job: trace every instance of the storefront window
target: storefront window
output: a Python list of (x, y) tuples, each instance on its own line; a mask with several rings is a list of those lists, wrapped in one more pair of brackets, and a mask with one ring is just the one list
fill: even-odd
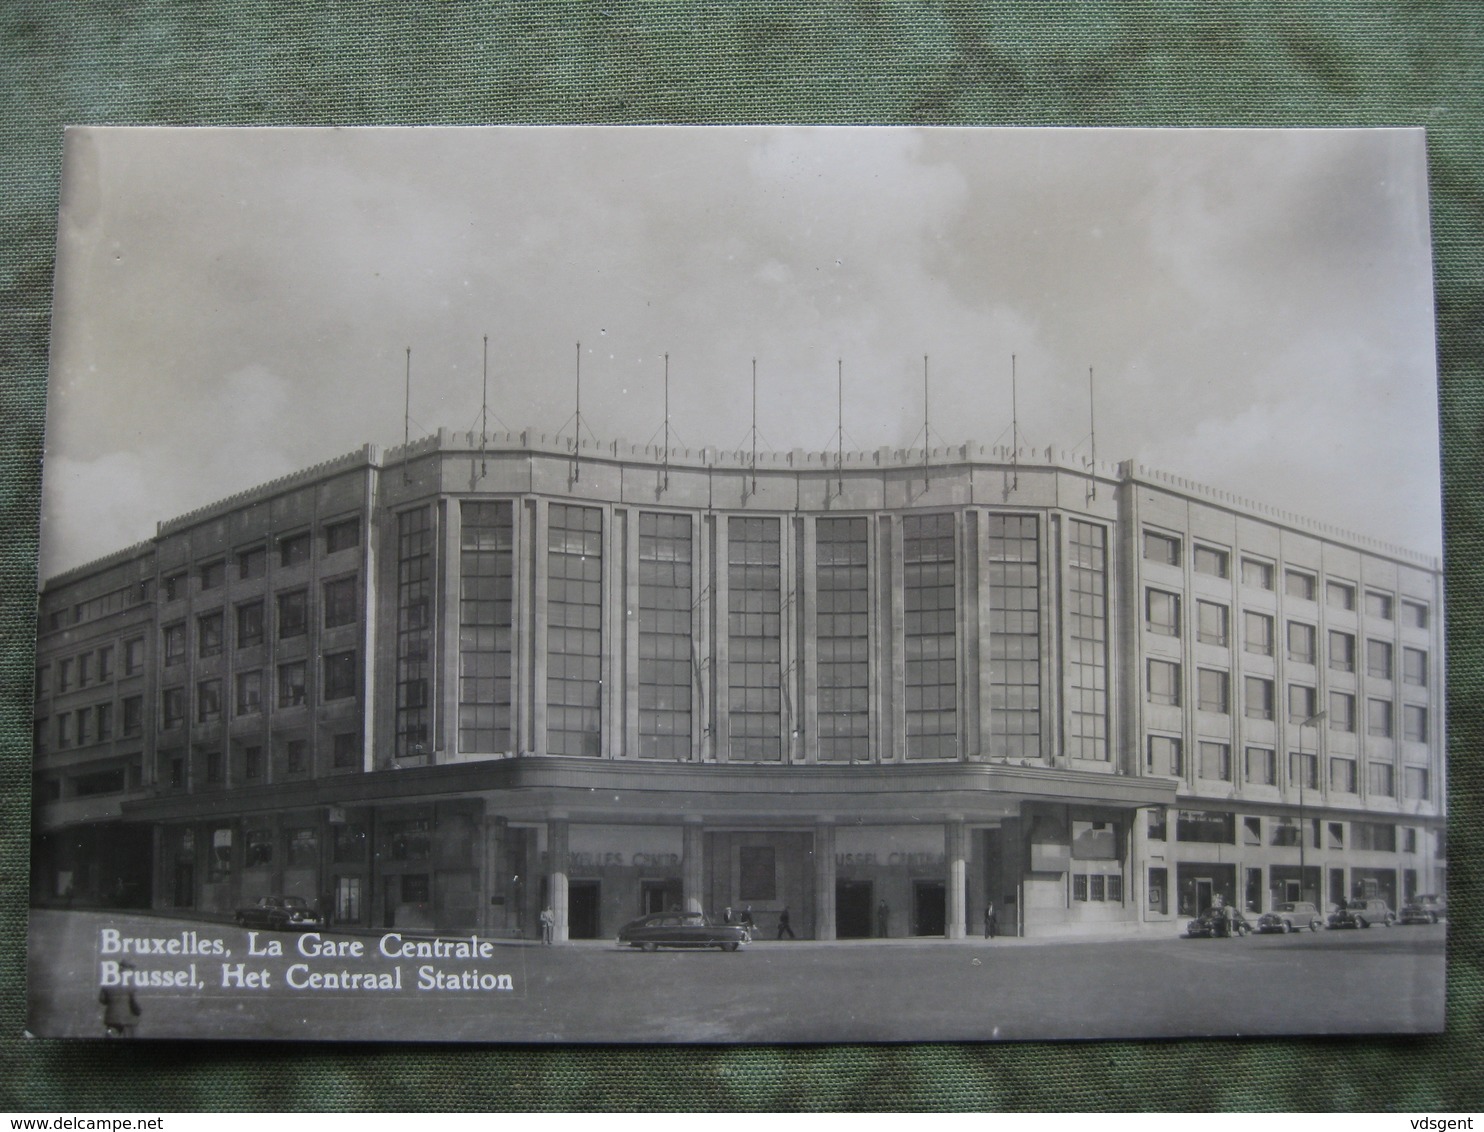
[(208, 883), (221, 883), (231, 876), (233, 849), (233, 832), (231, 828), (218, 828), (212, 832), (211, 848), (208, 860)]
[(354, 863), (364, 861), (366, 854), (366, 827), (358, 823), (333, 824), (332, 845), (333, 859), (335, 863)]
[(271, 830), (258, 829), (245, 831), (245, 852), (244, 865), (249, 868), (270, 866), (273, 861), (273, 834)]
[(319, 863), (318, 838), (316, 831), (311, 828), (289, 830), (287, 836), (288, 858), (287, 862), (290, 867), (313, 867)]
[(1176, 839), (1181, 842), (1227, 844), (1235, 844), (1235, 820), (1233, 814), (1207, 811), (1179, 810)]

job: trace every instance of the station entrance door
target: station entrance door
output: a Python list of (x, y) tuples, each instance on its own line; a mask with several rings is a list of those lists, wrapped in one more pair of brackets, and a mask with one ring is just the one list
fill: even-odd
[(872, 934), (873, 883), (868, 881), (836, 880), (836, 938), (843, 939), (870, 938)]

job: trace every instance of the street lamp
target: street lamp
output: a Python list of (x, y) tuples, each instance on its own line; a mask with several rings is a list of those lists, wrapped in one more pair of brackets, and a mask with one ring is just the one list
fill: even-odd
[[(1307, 777), (1306, 773), (1301, 773), (1299, 787), (1300, 861), (1300, 898), (1304, 896), (1306, 873), (1306, 848), (1307, 834), (1304, 804), (1304, 790)], [(1318, 724), (1327, 717), (1327, 711), (1321, 711), (1298, 723), (1299, 752), (1301, 756), (1305, 753), (1303, 745), (1303, 728), (1312, 726), (1315, 730), (1316, 782), (1317, 787), (1317, 770), (1319, 762), (1319, 738)], [(1323, 905), (1317, 889), (1315, 906)]]

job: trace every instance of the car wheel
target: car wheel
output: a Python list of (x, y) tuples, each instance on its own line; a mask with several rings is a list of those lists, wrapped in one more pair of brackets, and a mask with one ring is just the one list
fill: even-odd
[(643, 951), (649, 952), (653, 952), (657, 950), (657, 944), (653, 942), (645, 942), (639, 945)]
[(1357, 917), (1356, 922), (1356, 927), (1363, 929), (1368, 929), (1371, 924), (1362, 917)]
[(1283, 934), (1287, 934), (1292, 933), (1294, 929), (1292, 923), (1288, 921), (1283, 921), (1282, 928)]
[(729, 942), (724, 945), (724, 950), (728, 952), (736, 952), (739, 947), (739, 943), (734, 941), (735, 942)]
[(1309, 930), (1316, 933), (1319, 929), (1319, 925), (1317, 921), (1311, 919), (1309, 923)]

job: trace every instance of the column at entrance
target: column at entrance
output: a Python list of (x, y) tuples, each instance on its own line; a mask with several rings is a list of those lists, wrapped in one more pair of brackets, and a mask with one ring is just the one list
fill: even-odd
[(820, 823), (815, 826), (813, 845), (815, 901), (814, 920), (814, 937), (819, 940), (836, 940), (836, 871), (835, 828), (832, 824)]
[(565, 943), (569, 938), (569, 824), (566, 818), (554, 818), (548, 820), (547, 832), (549, 880), (549, 899), (554, 918), (553, 933), (553, 943)]
[(965, 937), (966, 913), (966, 845), (967, 837), (964, 821), (960, 818), (950, 818), (945, 824), (946, 908), (945, 939), (961, 939)]
[(704, 881), (704, 824), (698, 819), (686, 821), (683, 827), (682, 895), (685, 911), (693, 913), (704, 911), (705, 890)]

